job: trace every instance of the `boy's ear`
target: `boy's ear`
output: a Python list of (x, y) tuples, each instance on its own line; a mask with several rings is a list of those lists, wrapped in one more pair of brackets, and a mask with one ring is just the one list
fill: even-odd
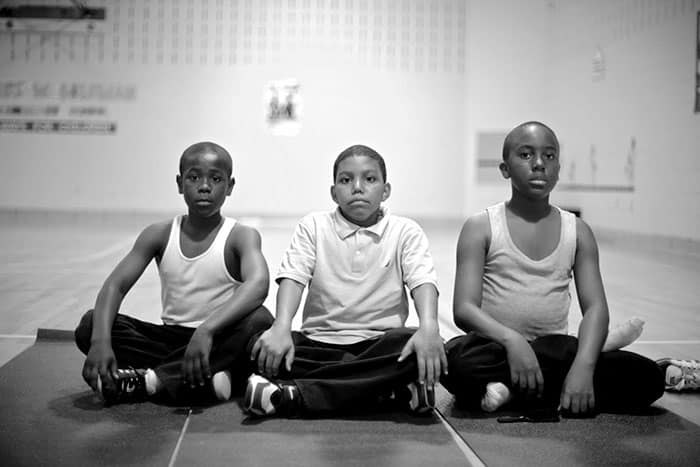
[(179, 194), (183, 194), (182, 182), (182, 178), (180, 174), (176, 175), (176, 181), (178, 188), (178, 192)]
[(335, 185), (331, 185), (330, 188), (330, 192), (332, 200), (337, 204), (338, 203), (335, 191)]
[(503, 178), (507, 179), (510, 178), (509, 169), (508, 165), (504, 162), (501, 162), (499, 165), (499, 169), (503, 177)]
[(384, 184), (384, 189), (382, 195), (382, 201), (386, 201), (389, 197), (391, 193), (391, 186), (388, 182)]
[(235, 178), (232, 176), (229, 181), (227, 192), (226, 191), (227, 196), (230, 196), (235, 185)]

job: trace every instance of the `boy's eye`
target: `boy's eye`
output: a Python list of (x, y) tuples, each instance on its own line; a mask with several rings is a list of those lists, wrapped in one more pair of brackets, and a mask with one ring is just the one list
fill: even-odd
[(377, 181), (375, 180), (377, 180), (375, 176), (369, 176), (366, 178), (368, 182), (373, 183)]
[(547, 153), (549, 154), (545, 154), (545, 158), (549, 159), (550, 160), (551, 160), (556, 158), (556, 155), (552, 153)]
[(197, 175), (191, 174), (192, 175), (188, 175), (187, 179), (193, 181), (199, 180), (198, 179), (199, 177)]
[(529, 159), (531, 157), (531, 153), (529, 152), (522, 152), (521, 154), (520, 152), (520, 157), (524, 159)]
[(217, 183), (221, 182), (222, 180), (222, 178), (218, 176), (214, 176), (213, 178), (212, 176), (212, 180)]
[(345, 184), (349, 183), (350, 179), (347, 177), (340, 177), (339, 179), (339, 183), (344, 184)]

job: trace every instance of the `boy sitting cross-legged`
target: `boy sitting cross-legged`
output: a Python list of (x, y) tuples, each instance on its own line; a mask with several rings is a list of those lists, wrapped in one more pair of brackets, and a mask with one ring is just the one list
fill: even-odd
[[(338, 206), (334, 211), (309, 214), (299, 222), (278, 274), (277, 314), (273, 327), (262, 333), (251, 349), (251, 359), (257, 363), (258, 373), (249, 378), (244, 401), (245, 409), (253, 416), (323, 414), (374, 408), (382, 398), (393, 398), (418, 412), (429, 411), (434, 403), (433, 387), (446, 367), (443, 343), (438, 331), (436, 275), (425, 234), (415, 221), (390, 214), (381, 204), (391, 195), (383, 158), (371, 148), (359, 145), (345, 149), (335, 160), (331, 196)], [(410, 290), (420, 321), (418, 330), (404, 327), (409, 308), (406, 289)], [(307, 285), (308, 289), (301, 331), (291, 331), (291, 324)]]
[[(108, 277), (99, 293), (94, 309), (84, 315), (75, 332), (76, 344), (86, 356), (82, 374), (86, 382), (102, 395), (107, 404), (138, 401), (157, 396), (170, 402), (204, 404), (228, 399), (237, 391), (241, 392), (250, 370), (246, 345), (252, 336), (272, 325), (272, 316), (262, 305), (267, 295), (269, 280), (267, 265), (261, 251), (261, 240), (257, 231), (221, 215), (220, 209), (234, 187), (231, 156), (224, 148), (214, 143), (204, 142), (187, 147), (180, 159), (180, 171), (176, 178), (178, 189), (188, 208), (188, 214), (149, 226), (139, 235), (132, 249)], [(118, 313), (122, 300), (153, 259), (157, 262), (162, 288), (162, 324), (149, 323)]]

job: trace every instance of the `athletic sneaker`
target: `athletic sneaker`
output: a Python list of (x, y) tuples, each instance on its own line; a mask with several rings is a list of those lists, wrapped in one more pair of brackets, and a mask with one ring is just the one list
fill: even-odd
[(481, 409), (487, 412), (494, 412), (500, 408), (512, 399), (512, 395), (509, 389), (505, 384), (498, 382), (491, 382), (486, 385), (486, 390), (481, 402)]
[(684, 360), (667, 358), (663, 358), (656, 361), (657, 365), (661, 368), (664, 373), (665, 387), (666, 390), (675, 391), (700, 390), (700, 360)]
[(407, 388), (410, 395), (408, 402), (409, 409), (416, 414), (425, 414), (430, 413), (435, 406), (435, 394), (434, 387), (430, 387), (426, 384), (417, 382), (412, 382), (407, 385)]
[(247, 385), (244, 398), (244, 410), (253, 416), (262, 417), (276, 414), (281, 416), (292, 417), (298, 414), (301, 409), (301, 396), (296, 385), (288, 383), (275, 382), (271, 381), (264, 377), (253, 373), (248, 379)]
[(107, 405), (131, 402), (141, 402), (147, 399), (145, 376), (147, 370), (141, 369), (127, 368), (129, 369), (118, 369), (116, 378), (113, 378), (114, 383), (113, 387), (103, 387), (99, 376), (97, 383), (99, 392)]

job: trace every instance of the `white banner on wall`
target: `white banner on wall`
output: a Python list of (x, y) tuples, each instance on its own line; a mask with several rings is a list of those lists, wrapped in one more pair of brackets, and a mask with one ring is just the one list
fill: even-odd
[(300, 92), (300, 85), (297, 79), (286, 79), (269, 82), (265, 90), (264, 100), (265, 118), (268, 128), (273, 135), (294, 136), (298, 135), (301, 129), (302, 105), (302, 100)]

